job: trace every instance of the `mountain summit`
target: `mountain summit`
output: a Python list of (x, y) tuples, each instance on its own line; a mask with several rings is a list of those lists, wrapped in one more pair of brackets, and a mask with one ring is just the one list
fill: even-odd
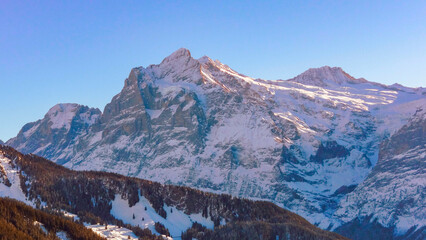
[(294, 78), (288, 81), (292, 81), (310, 85), (320, 86), (321, 87), (325, 87), (331, 85), (336, 85), (334, 84), (341, 85), (347, 83), (365, 83), (367, 82), (364, 78), (356, 79), (344, 71), (339, 67), (334, 67), (325, 66), (318, 68), (311, 68), (299, 75)]
[(187, 60), (192, 58), (189, 50), (185, 48), (181, 48), (177, 50), (163, 60), (162, 63), (173, 62), (175, 62), (179, 60), (180, 59), (185, 59)]
[[(99, 110), (80, 106), (71, 117), (55, 117), (48, 113), (44, 119), (25, 125), (17, 136), (6, 143), (25, 153), (36, 153), (72, 169), (108, 171), (161, 182), (182, 185), (239, 196), (268, 200), (298, 213), (323, 229), (337, 229), (343, 226), (348, 230), (343, 233), (353, 238), (351, 230), (360, 220), (370, 217), (377, 222), (363, 222), (365, 227), (376, 227), (376, 223), (387, 229), (397, 229), (398, 234), (405, 234), (407, 226), (419, 230), (425, 223), (417, 217), (406, 221), (404, 213), (399, 211), (398, 203), (417, 196), (413, 191), (402, 191), (393, 201), (397, 204), (389, 204), (385, 201), (378, 202), (375, 209), (381, 209), (379, 213), (367, 207), (361, 212), (347, 206), (361, 199), (347, 198), (351, 192), (366, 191), (363, 184), (382, 161), (379, 157), (389, 148), (381, 148), (381, 143), (407, 124), (418, 108), (426, 105), (426, 95), (424, 90), (406, 88), (402, 90), (354, 78), (339, 68), (326, 67), (311, 69), (288, 81), (270, 81), (248, 77), (215, 60), (205, 57), (194, 59), (187, 49), (179, 49), (157, 65), (132, 69), (121, 92), (112, 98), (101, 114)], [(422, 188), (422, 181), (413, 182), (413, 188)], [(392, 221), (384, 221), (390, 216), (382, 213), (394, 213)], [(351, 219), (343, 216), (342, 212), (350, 212)], [(57, 116), (63, 116), (63, 112), (59, 108)], [(376, 184), (387, 184), (377, 179)]]

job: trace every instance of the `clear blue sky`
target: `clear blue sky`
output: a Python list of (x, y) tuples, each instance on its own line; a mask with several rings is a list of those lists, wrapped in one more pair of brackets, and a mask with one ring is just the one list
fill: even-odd
[(400, 83), (404, 85), (415, 87), (426, 85), (426, 1), (224, 1), (34, 1), (0, 0), (0, 96), (2, 108), (0, 118), (0, 139), (7, 140), (15, 135), (25, 123), (42, 118), (49, 108), (60, 102), (73, 102), (103, 109), (113, 96), (119, 92), (131, 68), (157, 63), (180, 47), (188, 48), (195, 58), (207, 55), (224, 63), (246, 75), (267, 79), (288, 79), (311, 67), (330, 66), (340, 66), (351, 75), (386, 84)]

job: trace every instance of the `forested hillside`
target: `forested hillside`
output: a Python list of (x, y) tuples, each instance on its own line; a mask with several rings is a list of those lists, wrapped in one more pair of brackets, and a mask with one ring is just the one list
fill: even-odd
[(105, 239), (100, 237), (92, 231), (77, 223), (58, 215), (35, 209), (19, 201), (12, 199), (0, 197), (0, 239), (4, 240), (45, 239), (60, 239), (61, 234), (64, 234), (71, 239), (88, 240), (100, 240)]
[[(158, 234), (161, 224), (155, 224), (155, 228), (145, 228), (141, 226), (129, 224), (129, 220), (114, 212), (116, 201), (125, 201), (127, 206), (121, 206), (123, 211), (127, 209), (133, 209), (146, 201), (145, 212), (151, 207), (157, 216), (161, 217), (162, 224), (167, 226), (173, 223), (173, 217), (176, 212), (180, 212), (188, 216), (205, 221), (204, 225), (193, 222), (190, 230), (181, 233), (184, 238), (193, 237), (200, 239), (276, 239), (277, 235), (279, 239), (344, 239), (341, 235), (319, 229), (298, 215), (265, 201), (255, 201), (233, 197), (229, 195), (208, 193), (186, 187), (167, 185), (111, 173), (88, 171), (75, 171), (67, 169), (43, 158), (32, 154), (24, 155), (10, 147), (0, 146), (0, 156), (10, 159), (11, 166), (18, 171), (22, 190), (28, 201), (33, 203), (37, 208), (56, 209), (65, 210), (78, 215), (81, 221), (94, 223), (101, 222), (129, 227), (137, 236), (147, 238), (157, 238), (152, 233)], [(141, 213), (134, 210), (133, 218)], [(212, 221), (212, 226), (207, 225), (208, 221)], [(165, 229), (176, 232), (174, 228)], [(4, 179), (8, 179), (6, 172)]]

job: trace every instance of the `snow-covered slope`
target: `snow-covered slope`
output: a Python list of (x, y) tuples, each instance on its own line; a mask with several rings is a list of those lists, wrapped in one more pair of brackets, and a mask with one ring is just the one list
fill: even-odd
[[(361, 222), (368, 218), (370, 222), (380, 223), (383, 226), (393, 229), (393, 233), (398, 236), (406, 234), (408, 231), (410, 239), (424, 239), (426, 236), (426, 164), (426, 110), (420, 108), (406, 125), (405, 125), (380, 145), (379, 161), (368, 176), (354, 191), (349, 194), (340, 203), (338, 209), (335, 213), (336, 218), (344, 223), (350, 222), (349, 226), (353, 225), (360, 225), (356, 222)], [(341, 232), (343, 232), (349, 227), (345, 226)], [(365, 237), (361, 235), (357, 239), (362, 239)]]
[(30, 201), (26, 197), (21, 188), (21, 184), (17, 168), (12, 165), (12, 160), (0, 154), (0, 197), (7, 197), (15, 199), (23, 202), (29, 205), (33, 206), (34, 204)]
[[(158, 64), (132, 69), (121, 92), (112, 99), (98, 119), (82, 130), (71, 125), (70, 130), (77, 133), (72, 142), (62, 143), (66, 138), (51, 138), (41, 147), (29, 147), (26, 142), (39, 141), (38, 131), (32, 132), (30, 127), (24, 127), (17, 137), (6, 142), (21, 151), (39, 154), (65, 166), (76, 169), (109, 171), (162, 182), (184, 185), (215, 192), (223, 192), (238, 196), (269, 200), (298, 213), (323, 228), (335, 228), (342, 223), (335, 220), (335, 213), (342, 199), (366, 178), (378, 161), (379, 144), (406, 123), (419, 106), (426, 106), (426, 90), (422, 88), (413, 89), (397, 85), (387, 86), (352, 77), (341, 69), (326, 67), (311, 69), (292, 79), (272, 81), (251, 78), (236, 72), (226, 65), (206, 57), (194, 59), (187, 49), (180, 49)], [(67, 125), (60, 121), (47, 127), (60, 126), (65, 130)], [(43, 146), (53, 144), (56, 148), (45, 152)], [(48, 114), (44, 119), (29, 126), (51, 119)]]
[(193, 223), (197, 222), (210, 230), (214, 228), (214, 224), (211, 219), (203, 217), (201, 213), (197, 214), (187, 214), (175, 207), (165, 205), (164, 208), (167, 213), (167, 217), (165, 218), (159, 215), (152, 206), (152, 205), (147, 199), (142, 196), (139, 202), (134, 205), (135, 206), (129, 207), (128, 199), (124, 199), (119, 195), (117, 194), (112, 204), (111, 214), (116, 218), (121, 220), (125, 223), (150, 229), (154, 234), (160, 234), (155, 229), (155, 223), (159, 222), (165, 226), (170, 231), (171, 237), (175, 238), (181, 235), (181, 233), (192, 227)]
[(100, 236), (108, 239), (115, 240), (137, 239), (139, 238), (130, 230), (126, 228), (117, 226), (115, 225), (107, 225), (107, 226), (99, 224), (95, 224), (93, 225), (87, 224), (86, 227), (90, 229), (96, 233)]
[(7, 141), (15, 144), (21, 149), (25, 149), (25, 153), (36, 153), (40, 155), (54, 155), (56, 159), (62, 159), (73, 150), (73, 145), (80, 134), (83, 134), (88, 131), (89, 127), (95, 123), (101, 115), (101, 111), (99, 110), (76, 104), (57, 104), (50, 109), (43, 119), (25, 125), (17, 136)]
[[(236, 239), (229, 237), (229, 231), (243, 239), (254, 236), (254, 239), (262, 239), (261, 235), (290, 236), (295, 239), (306, 238), (323, 240), (346, 239), (340, 235), (322, 230), (314, 226), (301, 217), (293, 213), (268, 202), (247, 200), (226, 195), (207, 193), (186, 187), (165, 185), (145, 180), (110, 173), (90, 171), (73, 171), (53, 163), (48, 160), (32, 154), (24, 155), (7, 146), (0, 146), (0, 151), (2, 175), (0, 186), (10, 188), (6, 191), (2, 191), (2, 196), (23, 200), (38, 208), (64, 215), (69, 220), (83, 223), (95, 232), (113, 239), (122, 239), (127, 237), (157, 240), (164, 239), (187, 239), (197, 235), (203, 236), (203, 240), (224, 239)], [(44, 221), (37, 219), (40, 223), (34, 222), (45, 229), (62, 237), (67, 234), (59, 232)], [(71, 234), (68, 228), (67, 233)]]

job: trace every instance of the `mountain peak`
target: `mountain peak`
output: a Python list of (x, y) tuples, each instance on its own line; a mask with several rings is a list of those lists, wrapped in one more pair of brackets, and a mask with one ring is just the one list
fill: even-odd
[(79, 104), (71, 103), (61, 103), (54, 106), (50, 109), (46, 115), (47, 116), (49, 117), (51, 122), (53, 123), (51, 127), (54, 128), (59, 128), (66, 127), (68, 130), (71, 121), (80, 105)]
[(324, 87), (322, 86), (337, 85), (341, 85), (345, 83), (360, 83), (367, 82), (364, 78), (357, 79), (345, 72), (342, 68), (338, 67), (323, 66), (319, 68), (311, 68), (299, 75), (294, 78), (288, 81), (292, 81), (304, 84), (319, 86)]
[(184, 48), (180, 48), (164, 59), (160, 64), (152, 65), (149, 66), (145, 69), (150, 73), (152, 77), (162, 79), (168, 82), (175, 82), (183, 80), (191, 81), (195, 82), (199, 82), (201, 78), (199, 75), (200, 69), (200, 63), (192, 57), (190, 51)]
[(50, 115), (54, 115), (60, 112), (67, 112), (75, 110), (79, 105), (80, 104), (72, 103), (60, 103), (55, 105), (51, 108), (50, 108), (47, 114), (50, 116)]
[(200, 63), (205, 64), (209, 62), (214, 62), (212, 59), (205, 55), (198, 59), (198, 60)]
[(65, 127), (68, 131), (72, 122), (74, 117), (78, 115), (84, 122), (90, 125), (93, 124), (100, 115), (100, 110), (98, 109), (90, 108), (86, 106), (74, 103), (59, 103), (54, 106), (49, 110), (45, 116), (45, 118), (49, 120), (52, 124), (50, 127), (53, 129), (59, 129)]
[(189, 50), (185, 48), (180, 48), (167, 57), (162, 61), (162, 64), (165, 63), (178, 60), (181, 59), (192, 59), (191, 54)]

